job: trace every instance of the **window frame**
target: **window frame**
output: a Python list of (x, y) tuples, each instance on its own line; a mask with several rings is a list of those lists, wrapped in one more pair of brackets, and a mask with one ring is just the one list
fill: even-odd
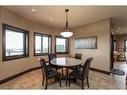
[[(29, 57), (29, 31), (19, 28), (17, 28), (17, 27), (2, 23), (2, 61), (7, 61), (17, 59)], [(18, 55), (6, 56), (6, 29), (14, 31), (18, 33), (23, 33), (24, 34), (23, 39), (23, 47), (24, 45), (23, 50), (24, 51), (23, 55)]]
[[(34, 47), (33, 45), (34, 49), (34, 56), (40, 56), (47, 55), (52, 52), (52, 36), (53, 35), (47, 34), (36, 32), (34, 32)], [(42, 52), (40, 53), (36, 53), (35, 50), (36, 52), (35, 47), (35, 39), (36, 35), (42, 36), (41, 37), (41, 48)], [(48, 37), (48, 49), (48, 53), (43, 53), (43, 37)], [(49, 39), (51, 39), (51, 43), (49, 40)], [(51, 46), (50, 49), (49, 46), (50, 46)], [(49, 51), (50, 51), (50, 52), (49, 53)], [(49, 45), (49, 44), (50, 44), (50, 45)]]
[[(64, 37), (60, 36), (55, 36), (55, 53), (58, 54), (68, 54), (69, 52), (69, 38)], [(57, 38), (66, 39), (66, 52), (56, 52), (56, 40)]]

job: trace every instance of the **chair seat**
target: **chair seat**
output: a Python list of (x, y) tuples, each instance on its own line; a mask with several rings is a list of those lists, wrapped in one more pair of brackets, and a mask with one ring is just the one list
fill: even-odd
[(46, 64), (46, 65), (49, 70), (53, 68), (48, 64)]
[(69, 67), (69, 69), (76, 70), (78, 68), (75, 66), (76, 67), (72, 66), (74, 67)]
[(52, 65), (51, 66), (51, 67), (57, 70), (62, 68), (63, 67)]
[(63, 67), (53, 65), (53, 69), (54, 68), (57, 70), (62, 68)]
[(58, 72), (54, 70), (49, 70), (48, 74), (48, 78), (51, 78), (55, 76), (59, 76), (62, 75)]
[(63, 67), (52, 65), (50, 62), (47, 66), (49, 67), (47, 68), (53, 68), (57, 70), (62, 68)]
[(69, 77), (71, 77), (81, 79), (82, 72), (79, 70), (76, 70), (72, 71), (70, 74), (69, 72)]

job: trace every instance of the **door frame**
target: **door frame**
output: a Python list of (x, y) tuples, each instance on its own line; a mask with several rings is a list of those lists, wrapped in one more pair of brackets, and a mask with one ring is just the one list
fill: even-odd
[(110, 34), (110, 39), (111, 37), (110, 42), (111, 42), (110, 53), (110, 73), (113, 68), (114, 68), (113, 59), (114, 46), (114, 36), (111, 32)]

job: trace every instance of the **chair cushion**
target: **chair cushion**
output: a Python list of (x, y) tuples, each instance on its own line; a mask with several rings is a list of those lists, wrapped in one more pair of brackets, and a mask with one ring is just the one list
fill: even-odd
[(69, 77), (71, 77), (81, 79), (82, 72), (79, 70), (76, 70), (72, 71), (70, 74), (69, 72)]
[(48, 73), (48, 78), (51, 78), (55, 76), (59, 76), (62, 75), (58, 72), (54, 70), (50, 70)]
[(62, 68), (62, 67), (54, 65), (53, 66), (50, 62), (49, 65), (52, 69), (53, 68), (57, 70)]

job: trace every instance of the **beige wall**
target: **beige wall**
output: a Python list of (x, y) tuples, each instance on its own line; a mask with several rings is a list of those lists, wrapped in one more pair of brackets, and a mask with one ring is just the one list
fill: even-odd
[[(33, 36), (33, 32), (40, 32), (48, 34), (51, 34), (53, 38), (52, 41), (52, 49), (53, 53), (55, 49), (54, 43), (55, 45), (55, 37), (56, 33), (58, 36), (60, 29), (56, 29), (51, 27), (39, 24), (28, 20), (6, 9), (0, 7), (0, 80), (4, 79), (10, 76), (14, 75), (18, 73), (34, 67), (38, 67), (39, 65), (38, 57), (41, 57), (47, 59), (47, 56), (40, 56), (34, 57), (33, 54), (33, 41), (34, 43)], [(84, 60), (89, 57), (93, 56), (94, 57), (94, 61), (93, 62), (92, 67), (103, 70), (109, 71), (109, 67), (110, 51), (109, 46), (110, 48), (109, 39), (110, 35), (109, 30), (110, 28), (109, 23), (109, 19), (105, 19), (105, 20), (100, 21), (83, 26), (76, 28), (73, 30), (75, 35), (69, 40), (71, 41), (69, 45), (70, 47), (70, 54), (73, 55), (74, 55), (75, 52), (79, 52), (84, 54), (83, 56), (83, 60)], [(29, 52), (29, 57), (27, 58), (18, 59), (9, 61), (2, 62), (2, 23), (8, 24), (14, 26), (25, 29), (29, 31)], [(96, 49), (75, 49), (74, 46), (74, 38), (77, 37), (81, 37), (81, 36), (85, 37), (92, 36), (98, 36), (98, 48)], [(69, 56), (67, 55), (59, 55), (62, 56)]]
[[(71, 40), (71, 54), (74, 55), (76, 53), (82, 53), (83, 55), (82, 60), (85, 60), (90, 57), (93, 57), (94, 59), (93, 64), (92, 62), (91, 67), (102, 70), (109, 71), (110, 63), (110, 19), (103, 19), (105, 20), (98, 21), (87, 25), (81, 26), (77, 28), (73, 29), (74, 33), (74, 35)], [(75, 39), (73, 38), (80, 37), (88, 37), (90, 36), (97, 36), (97, 49), (75, 49), (75, 41), (74, 43)]]
[[(55, 45), (54, 47), (55, 41), (54, 43), (55, 39), (56, 38), (54, 38), (57, 33), (58, 36), (59, 32), (59, 29), (54, 29), (54, 28), (43, 25), (41, 25), (37, 23), (30, 21), (12, 12), (6, 9), (2, 8), (1, 7), (0, 20), (0, 80), (1, 80), (10, 76), (14, 75), (18, 73), (26, 70), (30, 68), (37, 67), (39, 66), (39, 61), (37, 59), (40, 57), (47, 59), (48, 59), (47, 56), (40, 56), (34, 57), (33, 54), (33, 44), (34, 40), (33, 39), (33, 33), (36, 32), (41, 32), (47, 34), (51, 34), (53, 38), (52, 39), (52, 48), (53, 46), (52, 50), (54, 53)], [(2, 62), (2, 23), (8, 24), (16, 27), (24, 29), (29, 31), (29, 57), (27, 58), (18, 59), (9, 61)], [(65, 55), (60, 55), (63, 56), (67, 56)]]

